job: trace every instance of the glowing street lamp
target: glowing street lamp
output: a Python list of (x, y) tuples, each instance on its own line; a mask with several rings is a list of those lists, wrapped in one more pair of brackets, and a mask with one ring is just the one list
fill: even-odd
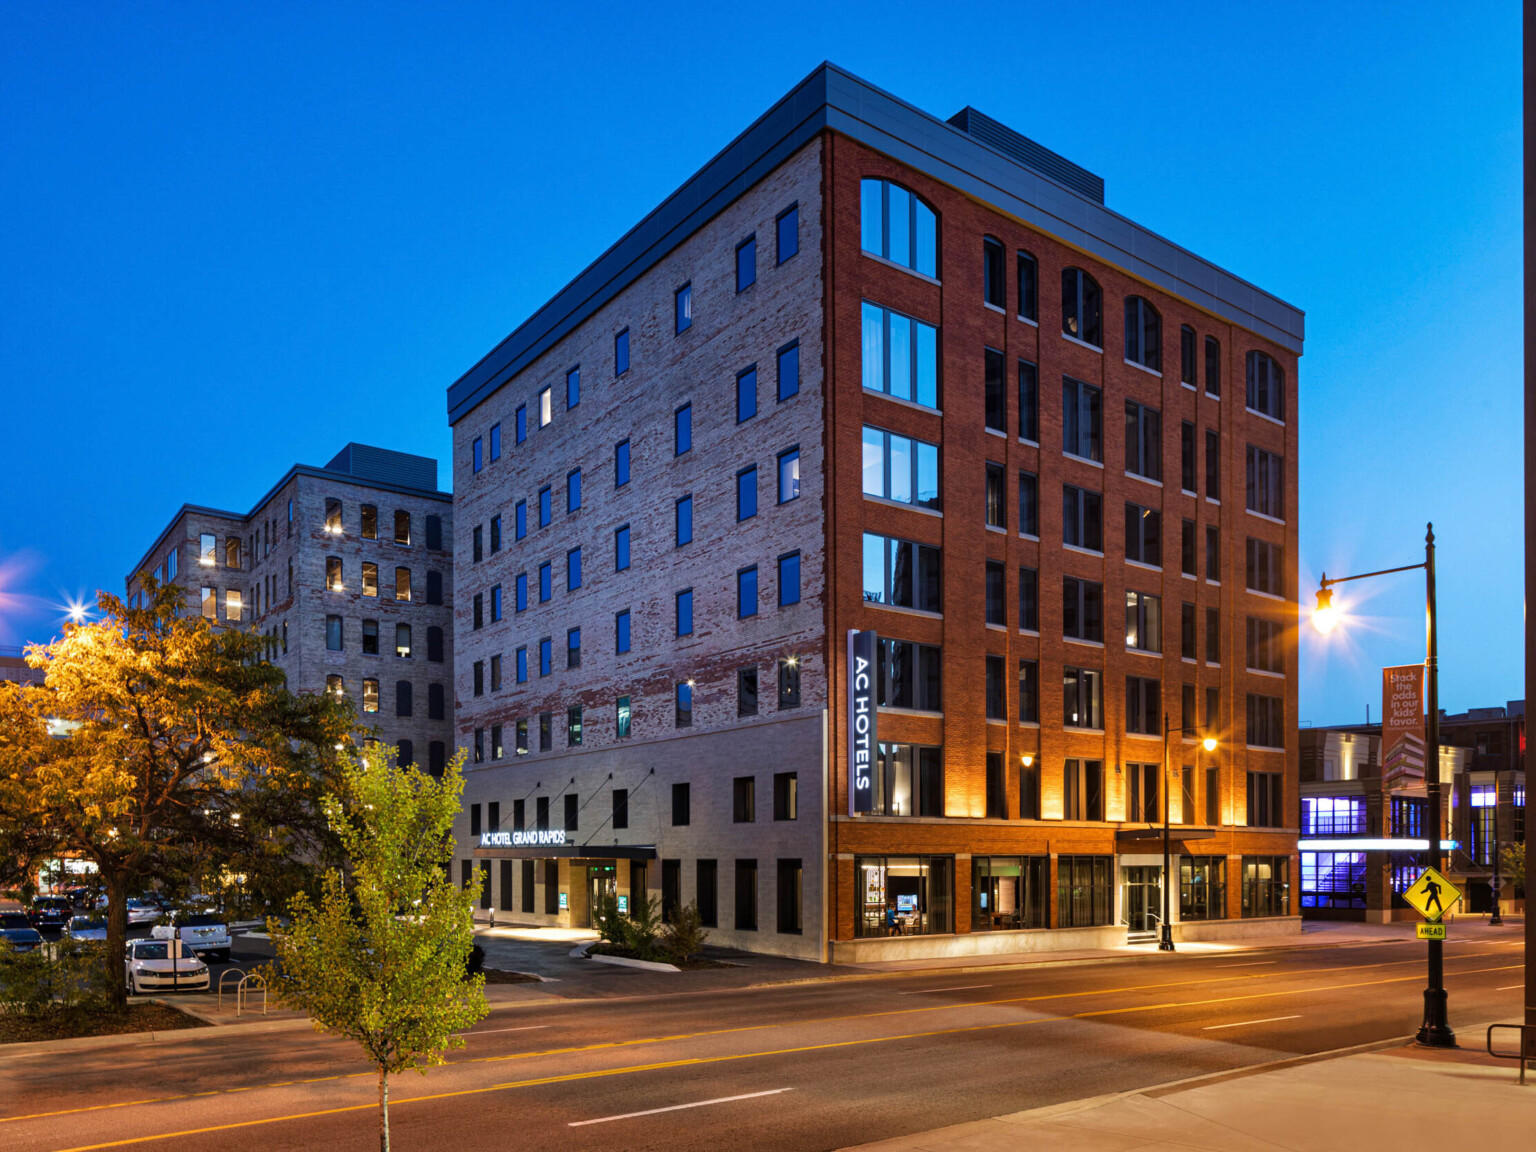
[[(1421, 563), (1336, 578), (1322, 577), (1313, 616), (1314, 627), (1326, 635), (1339, 622), (1339, 612), (1332, 602), (1332, 586), (1339, 583), (1407, 571), (1423, 569), (1426, 577), (1426, 678), (1427, 682), (1426, 785), (1429, 801), (1428, 864), (1438, 870), (1442, 865), (1441, 836), (1443, 805), (1439, 760), (1440, 747), (1436, 602), (1436, 561), (1433, 525), (1429, 523), (1425, 539), (1425, 560)], [(1416, 1036), (1419, 1045), (1435, 1047), (1455, 1047), (1455, 1035), (1448, 1023), (1447, 994), (1444, 985), (1442, 941), (1432, 939), (1427, 942), (1428, 985), (1425, 989), (1423, 1020)]]
[[(1160, 928), (1159, 951), (1176, 951), (1171, 932), (1171, 890), (1173, 879), (1171, 872), (1170, 816), (1171, 808), (1171, 789), (1169, 779), (1169, 737), (1175, 732), (1181, 735), (1191, 735), (1200, 730), (1195, 726), (1184, 726), (1179, 729), (1172, 729), (1170, 715), (1165, 711), (1162, 783), (1164, 816), (1162, 834), (1163, 858), (1163, 877), (1161, 886), (1162, 904), (1162, 915)], [(1200, 743), (1206, 752), (1215, 752), (1218, 740), (1207, 732)], [(1189, 815), (1185, 814), (1184, 820), (1188, 823)]]

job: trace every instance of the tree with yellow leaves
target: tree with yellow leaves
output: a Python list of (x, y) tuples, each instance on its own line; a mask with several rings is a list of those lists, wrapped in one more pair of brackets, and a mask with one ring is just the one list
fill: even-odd
[(99, 594), (100, 621), (66, 626), (63, 640), (29, 649), (28, 664), (47, 671), (44, 689), (0, 683), (0, 869), (29, 871), (43, 855), (68, 854), (94, 863), (107, 897), (106, 987), (115, 1006), (127, 1003), (122, 959), (130, 894), (150, 881), (179, 877), (219, 864), (244, 869), (278, 867), (323, 850), (304, 815), (333, 785), (354, 723), (350, 705), (327, 694), (293, 694), (281, 670), (265, 659), (267, 641), (253, 632), (212, 625), (200, 617), (179, 615), (181, 592), (147, 579), (147, 606), (133, 609), (111, 594)]

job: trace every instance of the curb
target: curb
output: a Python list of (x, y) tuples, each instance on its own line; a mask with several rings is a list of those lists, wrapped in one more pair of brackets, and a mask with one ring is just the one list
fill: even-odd
[(654, 962), (598, 953), (594, 955), (587, 955), (587, 959), (591, 961), (658, 972), (671, 973), (680, 973), (680, 969), (674, 965), (662, 962)]

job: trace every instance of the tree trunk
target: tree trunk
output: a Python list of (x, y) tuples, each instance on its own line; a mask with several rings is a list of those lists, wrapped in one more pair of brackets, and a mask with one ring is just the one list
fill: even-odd
[(381, 1152), (389, 1152), (390, 1144), (388, 1112), (388, 1073), (381, 1065), (379, 1075), (380, 1127), (380, 1146)]
[(109, 1003), (118, 1012), (126, 1011), (125, 957), (127, 922), (126, 902), (127, 896), (127, 875), (119, 870), (102, 870), (102, 876), (108, 897), (105, 966), (105, 988)]

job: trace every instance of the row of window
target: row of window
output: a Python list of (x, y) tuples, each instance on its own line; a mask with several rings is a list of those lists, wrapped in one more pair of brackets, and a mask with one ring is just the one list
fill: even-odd
[[(797, 202), (780, 211), (775, 221), (776, 265), (782, 265), (799, 252), (799, 217)], [(737, 295), (750, 289), (757, 281), (757, 237), (754, 232), (735, 246), (735, 279)], [(469, 463), (475, 474), (502, 455), (502, 429), (499, 421), (491, 426), (485, 435), (472, 438)], [(783, 400), (799, 391), (798, 342), (779, 350), (779, 400)], [(692, 284), (689, 280), (674, 291), (674, 335), (681, 335), (693, 325)], [(631, 333), (627, 325), (614, 335), (614, 378), (622, 377), (631, 367)], [(567, 412), (579, 405), (581, 398), (581, 367), (578, 363), (565, 372), (564, 407)], [(541, 429), (552, 423), (554, 407), (553, 384), (540, 389), (535, 400), (535, 416)], [(515, 411), (514, 435), (517, 445), (526, 442), (529, 420), (527, 405), (519, 405)], [(755, 392), (756, 365), (738, 376), (738, 392), (741, 377), (750, 373)], [(756, 411), (755, 393), (752, 400), (752, 412)]]
[[(331, 592), (343, 592), (347, 590), (344, 575), (344, 561), (340, 556), (327, 556), (325, 562), (325, 589)], [(412, 571), (409, 567), (395, 566), (392, 586), (393, 600), (400, 602), (410, 602), (413, 598)], [(365, 561), (361, 563), (360, 593), (363, 597), (377, 598), (380, 594), (379, 565), (375, 562)], [(432, 605), (443, 605), (443, 580), (441, 571), (428, 570), (426, 574), (425, 603)]]
[[(404, 718), (412, 717), (414, 705), (414, 684), (408, 680), (397, 680), (394, 687), (394, 716)], [(376, 678), (365, 678), (361, 679), (360, 710), (365, 716), (380, 713), (380, 681)], [(441, 683), (430, 683), (428, 687), (427, 718), (433, 720), (446, 720), (445, 688)], [(348, 692), (345, 679), (341, 674), (328, 674), (326, 678), (326, 691), (336, 697), (345, 697)]]
[[(861, 246), (864, 252), (937, 280), (939, 250), (937, 213), (913, 192), (889, 181), (874, 178), (861, 180)], [(1097, 281), (1083, 269), (1068, 266), (1061, 273), (1062, 334), (1098, 350), (1103, 349), (1103, 293)], [(1123, 301), (1124, 360), (1162, 374), (1162, 317), (1146, 298), (1132, 294)], [(1247, 355), (1247, 407), (1276, 420), (1284, 420), (1284, 369), (1266, 353), (1251, 350)], [(987, 235), (982, 240), (983, 301), (988, 307), (1007, 311), (1007, 255), (1004, 243)], [(1027, 322), (1038, 323), (1039, 283), (1038, 261), (1031, 252), (1015, 251), (1016, 315)], [(1180, 328), (1180, 379), (1186, 386), (1197, 387), (1200, 366), (1199, 336), (1187, 323)], [(1207, 334), (1203, 343), (1206, 394), (1219, 399), (1221, 393), (1221, 352), (1219, 340)], [(870, 371), (869, 329), (866, 325), (866, 381)], [(936, 408), (935, 400), (916, 400)]]
[[(325, 638), (326, 650), (339, 652), (347, 650), (347, 623), (343, 615), (331, 614), (325, 617)], [(381, 632), (379, 620), (364, 619), (359, 622), (359, 649), (363, 655), (381, 655)], [(407, 659), (413, 658), (412, 625), (397, 622), (394, 626), (393, 649), (396, 658)], [(426, 657), (428, 662), (439, 663), (444, 661), (444, 628), (434, 625), (426, 628)], [(286, 632), (283, 639), (286, 652)]]
[[(479, 884), (480, 908), (489, 910), (494, 904), (509, 913), (517, 904), (523, 914), (535, 914), (540, 907), (538, 888), (543, 888), (542, 913), (553, 917), (561, 911), (559, 860), (545, 859), (541, 881), (536, 859), (523, 859), (518, 870), (510, 859), (500, 861), (497, 891), (493, 893), (491, 860), (480, 860), (477, 877), (474, 860), (464, 859), (460, 861), (460, 882), (464, 889)], [(776, 930), (781, 934), (800, 934), (803, 930), (803, 866), (800, 858), (776, 859)], [(740, 857), (734, 861), (735, 871), (733, 917), (730, 925), (740, 932), (759, 930), (758, 893), (758, 859)], [(695, 860), (696, 884), (694, 901), (703, 927), (720, 928), (719, 861), (711, 858)], [(682, 860), (661, 859), (661, 912), (664, 919), (672, 920), (682, 908)], [(631, 861), (629, 887), (637, 899), (646, 898), (648, 870), (644, 862)], [(517, 883), (518, 892), (514, 892), (514, 875), (520, 873)]]
[[(556, 713), (547, 710), (534, 717), (517, 718), (510, 724), (474, 729), (474, 761), (499, 760), (509, 754), (504, 741), (510, 727), (514, 742), (511, 752), (516, 755), (553, 751)], [(777, 709), (782, 711), (801, 707), (801, 663), (798, 657), (790, 656), (777, 660)], [(737, 718), (756, 717), (760, 711), (758, 666), (738, 667), (736, 674)], [(693, 726), (694, 680), (679, 681), (674, 685), (673, 716), (675, 729)], [(628, 739), (634, 732), (635, 711), (631, 695), (622, 695), (614, 703), (614, 739)], [(583, 705), (570, 705), (565, 712), (565, 748), (582, 747), (587, 710)], [(546, 675), (551, 655), (551, 640), (541, 640), (538, 651), (541, 675)], [(480, 661), (473, 665), (474, 692), (479, 695), (484, 691), (486, 667)], [(491, 690), (495, 691), (501, 683), (500, 656), (492, 656), (489, 667)], [(527, 675), (527, 649), (517, 649), (516, 668), (521, 682)], [(579, 664), (579, 629), (574, 629), (575, 659)], [(536, 734), (537, 749), (531, 744)]]
[[(857, 856), (854, 891), (861, 894), (853, 926), (857, 937), (952, 933), (954, 856)], [(972, 857), (971, 918), (973, 931), (1050, 927), (1049, 886), (1050, 857), (977, 857)], [(1062, 929), (1115, 924), (1115, 856), (1065, 855), (1056, 856), (1055, 926)], [(1284, 856), (1245, 856), (1241, 858), (1242, 872), (1240, 914), (1245, 918), (1289, 915), (1289, 858)], [(1180, 915), (1185, 921), (1226, 918), (1226, 858), (1180, 856)]]

